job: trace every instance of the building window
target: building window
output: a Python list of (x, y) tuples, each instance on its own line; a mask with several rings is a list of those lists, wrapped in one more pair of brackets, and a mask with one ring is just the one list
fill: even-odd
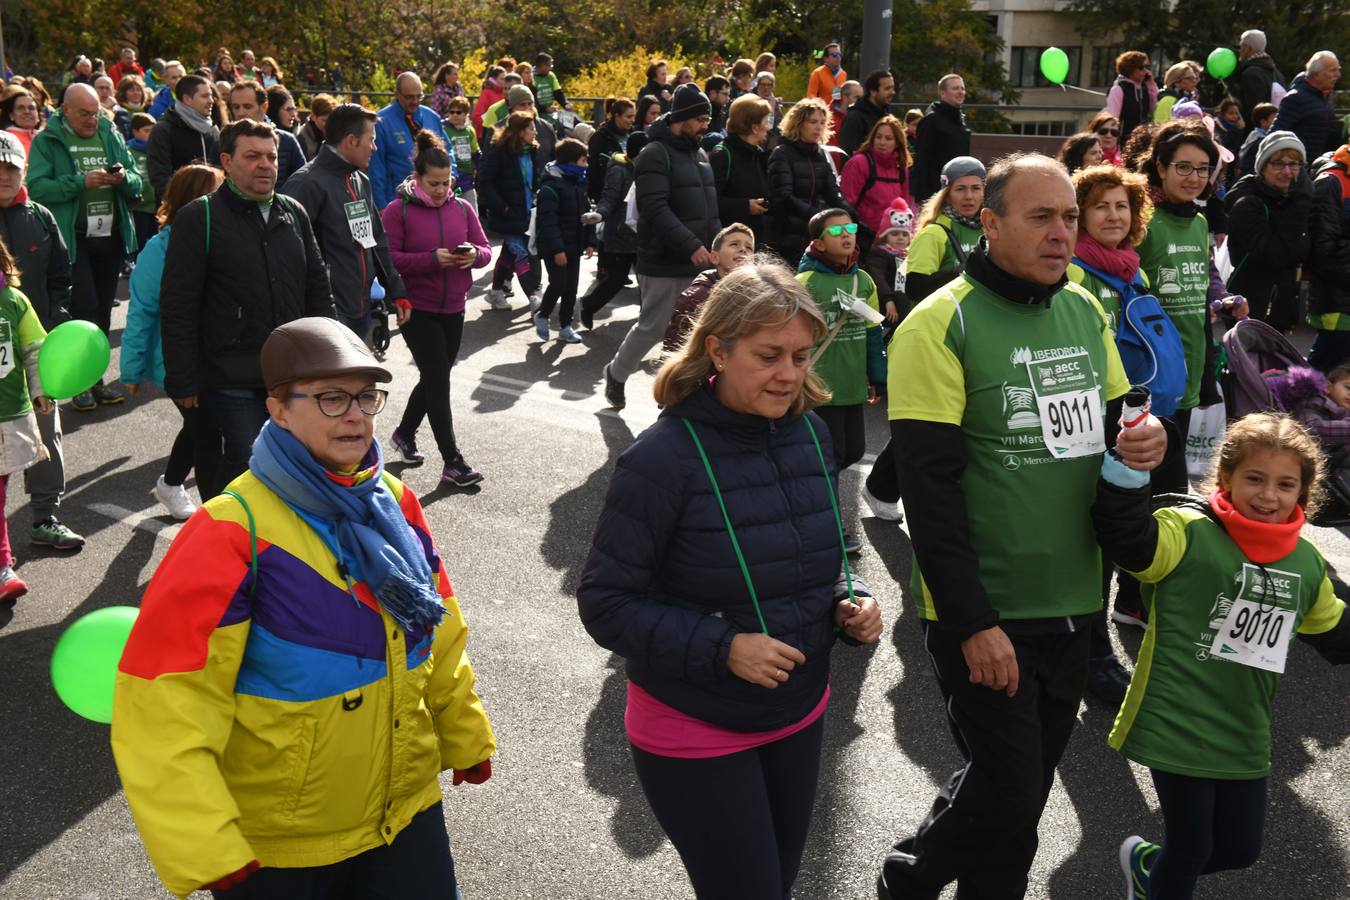
[[(1039, 64), (1040, 56), (1046, 47), (1012, 47), (1011, 52), (1009, 78), (1013, 87), (1026, 88), (1037, 87), (1041, 88), (1053, 86), (1040, 73)], [(1069, 59), (1069, 72), (1065, 80), (1069, 84), (1079, 84), (1081, 73), (1081, 46), (1063, 48)]]
[(1073, 121), (1041, 121), (1039, 122), (1017, 122), (1011, 123), (1012, 133), (1021, 135), (1040, 136), (1067, 136), (1073, 134), (1077, 131), (1077, 123)]

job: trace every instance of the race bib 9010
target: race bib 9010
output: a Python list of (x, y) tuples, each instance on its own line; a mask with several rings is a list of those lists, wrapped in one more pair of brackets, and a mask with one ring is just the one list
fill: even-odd
[(1297, 574), (1250, 564), (1244, 565), (1243, 580), (1236, 597), (1216, 632), (1209, 651), (1212, 657), (1277, 673), (1284, 673), (1288, 650), (1296, 625), (1296, 618), (1302, 578)]

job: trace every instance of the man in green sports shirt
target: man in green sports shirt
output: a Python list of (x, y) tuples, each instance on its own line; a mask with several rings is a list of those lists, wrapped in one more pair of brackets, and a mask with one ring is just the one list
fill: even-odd
[(967, 762), (943, 789), (914, 836), (898, 842), (884, 860), (877, 890), (881, 898), (937, 898), (946, 884), (957, 880), (959, 895), (998, 898), (1023, 897), (1037, 845), (1037, 825), (1077, 715), (1087, 674), (1091, 618), (1101, 610), (1100, 559), (1090, 515), (1103, 453), (1112, 444), (1125, 464), (1144, 471), (1157, 466), (1166, 449), (1166, 435), (1156, 418), (1126, 432), (1118, 429), (1122, 400), (1129, 387), (1105, 316), (1095, 298), (1065, 278), (1077, 234), (1078, 210), (1073, 186), (1059, 164), (1039, 154), (1018, 154), (999, 161), (988, 173), (981, 219), (986, 237), (970, 256), (963, 276), (919, 303), (896, 332), (889, 349), (888, 390), (896, 466), (916, 560), (912, 591), (953, 732)]

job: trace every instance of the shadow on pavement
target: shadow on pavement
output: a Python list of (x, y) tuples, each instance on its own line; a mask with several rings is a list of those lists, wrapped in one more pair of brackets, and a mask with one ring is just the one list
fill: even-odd
[[(140, 596), (139, 574), (155, 551), (156, 535), (137, 530), (109, 567), (102, 580), (64, 620), (56, 624), (0, 636), (0, 660), (4, 661), (5, 690), (0, 691), (0, 719), (6, 731), (8, 777), (4, 802), (0, 807), (0, 834), (7, 836), (0, 844), (0, 879), (121, 790), (112, 757), (108, 726), (84, 720), (63, 706), (49, 683), (49, 663), (56, 641), (72, 621), (94, 610), (115, 605), (138, 605)], [(31, 594), (19, 603), (42, 602)]]

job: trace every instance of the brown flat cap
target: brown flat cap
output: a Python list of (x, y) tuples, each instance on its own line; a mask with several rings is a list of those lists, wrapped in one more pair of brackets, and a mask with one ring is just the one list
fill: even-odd
[(266, 340), (261, 351), (261, 366), (265, 386), (268, 391), (281, 384), (327, 376), (362, 373), (369, 374), (376, 382), (390, 382), (392, 374), (377, 361), (357, 335), (334, 319), (323, 317), (305, 317), (277, 327)]

